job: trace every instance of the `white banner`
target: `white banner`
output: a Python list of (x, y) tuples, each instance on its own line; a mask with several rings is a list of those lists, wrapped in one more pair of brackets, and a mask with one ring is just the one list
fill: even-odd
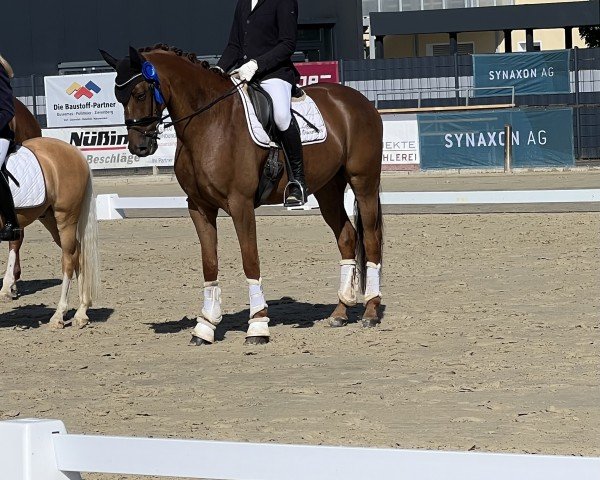
[(111, 125), (124, 124), (123, 106), (116, 100), (114, 93), (114, 84), (116, 72), (92, 74), (53, 76), (44, 78), (46, 96), (47, 127), (65, 127)]
[(414, 114), (383, 114), (383, 156), (382, 161), (384, 166), (389, 165), (401, 165), (414, 166), (420, 164), (419, 151), (419, 140), (417, 116)]
[(76, 146), (82, 151), (92, 169), (106, 169), (135, 168), (157, 166), (173, 166), (177, 140), (174, 127), (169, 128), (162, 133), (158, 143), (158, 149), (154, 155), (142, 158), (129, 152), (128, 147), (128, 139), (126, 127), (122, 126), (114, 127), (93, 127), (50, 129), (44, 129), (42, 133), (44, 137), (56, 138)]

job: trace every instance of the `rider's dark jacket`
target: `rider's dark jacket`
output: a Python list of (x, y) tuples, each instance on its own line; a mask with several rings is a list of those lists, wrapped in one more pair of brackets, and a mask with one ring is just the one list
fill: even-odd
[(283, 79), (294, 86), (300, 77), (292, 62), (291, 58), (296, 49), (297, 34), (298, 0), (259, 0), (255, 8), (251, 11), (251, 0), (238, 0), (228, 44), (217, 65), (227, 72), (238, 67), (252, 59), (256, 60), (258, 65), (256, 79), (260, 81), (272, 78)]
[(0, 138), (12, 140), (15, 136), (9, 126), (10, 122), (14, 116), (14, 102), (12, 90), (9, 77), (4, 67), (0, 63)]

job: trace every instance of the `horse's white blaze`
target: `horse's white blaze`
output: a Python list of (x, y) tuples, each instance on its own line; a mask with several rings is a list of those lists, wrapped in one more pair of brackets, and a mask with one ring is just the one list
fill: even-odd
[(356, 261), (351, 259), (340, 261), (341, 270), (340, 281), (340, 288), (338, 291), (338, 299), (344, 304), (348, 306), (354, 306), (357, 302), (357, 292), (356, 269)]
[(381, 297), (380, 286), (381, 268), (381, 264), (375, 264), (372, 262), (367, 262), (367, 268), (366, 285), (364, 299), (365, 304), (372, 299), (377, 297)]
[(14, 273), (14, 269), (16, 261), (16, 251), (13, 249), (11, 249), (8, 256), (7, 268), (3, 279), (3, 283), (2, 288), (0, 291), (0, 296), (12, 297), (12, 289), (15, 283)]

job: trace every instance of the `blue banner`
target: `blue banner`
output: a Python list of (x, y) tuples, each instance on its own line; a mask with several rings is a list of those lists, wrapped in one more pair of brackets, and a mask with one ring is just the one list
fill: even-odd
[(511, 95), (511, 89), (498, 87), (514, 87), (516, 95), (547, 93), (570, 93), (570, 78), (569, 71), (570, 49), (560, 51), (473, 55), (473, 66), (474, 96), (479, 97), (505, 95)]
[(574, 165), (573, 138), (573, 108), (558, 108), (554, 109), (518, 109), (455, 113), (423, 114), (418, 115), (421, 166), (422, 170), (433, 169), (504, 168), (505, 125), (509, 123), (512, 127), (513, 160), (512, 165), (516, 168), (543, 167), (565, 167)]

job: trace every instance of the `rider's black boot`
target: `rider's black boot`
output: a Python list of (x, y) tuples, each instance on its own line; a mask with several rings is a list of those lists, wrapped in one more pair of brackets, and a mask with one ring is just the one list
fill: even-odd
[(285, 206), (300, 206), (307, 202), (307, 192), (304, 173), (303, 156), (302, 146), (299, 128), (295, 119), (293, 119), (288, 129), (280, 134), (282, 145), (286, 153), (289, 160), (292, 172), (293, 180), (288, 186), (286, 190), (287, 194), (284, 203)]
[(19, 239), (21, 234), (18, 223), (14, 206), (14, 203), (8, 182), (4, 173), (0, 172), (0, 212), (4, 221), (4, 226), (0, 231), (0, 241), (14, 241)]

